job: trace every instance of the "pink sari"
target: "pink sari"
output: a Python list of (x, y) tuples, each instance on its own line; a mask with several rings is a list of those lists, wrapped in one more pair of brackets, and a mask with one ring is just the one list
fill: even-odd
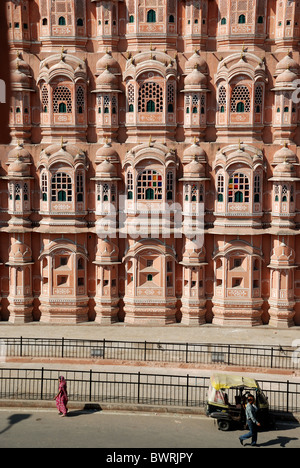
[(68, 410), (67, 406), (68, 400), (67, 386), (64, 377), (60, 376), (62, 377), (59, 377), (60, 382), (59, 385), (59, 390), (58, 395), (56, 399), (56, 404), (58, 411), (64, 415), (65, 416), (66, 415)]

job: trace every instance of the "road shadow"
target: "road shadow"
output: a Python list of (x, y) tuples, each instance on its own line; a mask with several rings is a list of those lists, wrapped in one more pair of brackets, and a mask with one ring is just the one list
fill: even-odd
[(7, 418), (8, 422), (8, 424), (1, 432), (0, 430), (0, 435), (1, 435), (7, 431), (14, 425), (22, 421), (31, 417), (31, 415), (29, 414), (19, 413), (21, 414), (14, 414), (12, 415)]
[(298, 438), (297, 437), (293, 437), (277, 436), (277, 438), (272, 439), (266, 442), (257, 444), (258, 447), (263, 447), (279, 445), (281, 447), (286, 447), (286, 445), (290, 442), (294, 440), (298, 440)]

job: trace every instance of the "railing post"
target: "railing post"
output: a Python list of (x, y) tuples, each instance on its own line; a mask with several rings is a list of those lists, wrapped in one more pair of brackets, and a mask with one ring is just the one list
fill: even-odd
[(104, 337), (103, 342), (103, 359), (105, 359), (105, 354), (106, 348), (105, 350), (106, 341)]
[(64, 337), (62, 337), (62, 353), (61, 357), (64, 358)]
[(42, 367), (41, 372), (41, 390), (40, 399), (43, 400), (43, 393), (44, 377), (44, 367)]
[(147, 341), (145, 341), (144, 346), (144, 361), (146, 361), (147, 347)]
[(287, 388), (286, 392), (287, 398), (286, 411), (288, 414), (289, 410), (289, 380), (287, 380)]
[(185, 360), (187, 364), (188, 362), (188, 357), (189, 345), (190, 344), (186, 343), (186, 359)]
[(186, 405), (188, 408), (189, 404), (189, 374), (187, 374), (186, 392)]
[(92, 371), (93, 373), (92, 369), (90, 369), (90, 373), (89, 386), (90, 387), (89, 390), (89, 400), (91, 403), (92, 399)]
[(230, 365), (230, 360), (231, 348), (230, 344), (228, 344), (228, 365)]
[(139, 371), (138, 373), (138, 405), (140, 402), (140, 375), (141, 375)]
[(270, 368), (273, 368), (273, 347), (271, 347), (271, 357)]
[(23, 339), (21, 335), (20, 340), (20, 357), (22, 357), (23, 351)]

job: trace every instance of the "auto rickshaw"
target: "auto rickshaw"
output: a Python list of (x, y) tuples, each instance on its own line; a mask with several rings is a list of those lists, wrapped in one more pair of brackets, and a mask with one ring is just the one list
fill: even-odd
[(247, 397), (250, 393), (254, 396), (255, 404), (258, 409), (257, 415), (257, 419), (260, 423), (262, 429), (269, 427), (273, 421), (269, 413), (269, 406), (267, 398), (260, 388), (258, 382), (254, 379), (248, 377), (232, 374), (215, 374), (211, 376), (208, 394), (206, 412), (207, 415), (217, 420), (218, 428), (223, 431), (227, 431), (235, 426), (240, 427), (244, 427), (246, 423), (245, 412), (245, 407), (247, 403)]

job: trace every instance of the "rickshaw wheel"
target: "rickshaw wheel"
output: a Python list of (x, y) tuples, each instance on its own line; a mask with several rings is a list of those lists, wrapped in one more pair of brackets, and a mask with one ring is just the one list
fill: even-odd
[(230, 422), (225, 420), (219, 420), (218, 422), (218, 426), (219, 430), (226, 431), (228, 431), (230, 428)]

